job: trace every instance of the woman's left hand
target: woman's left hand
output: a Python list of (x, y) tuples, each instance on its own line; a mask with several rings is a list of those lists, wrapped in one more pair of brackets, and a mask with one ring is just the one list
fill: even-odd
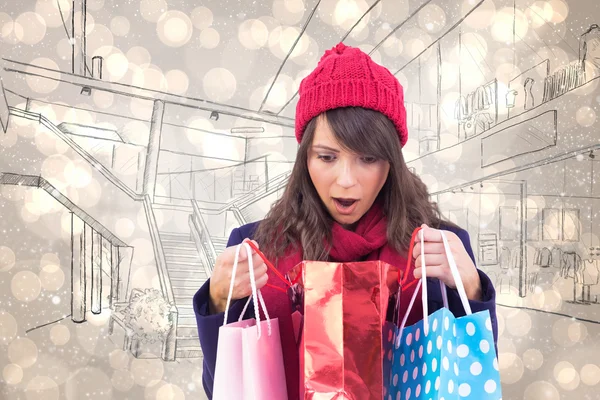
[[(427, 277), (432, 277), (437, 278), (450, 288), (456, 288), (456, 284), (448, 263), (440, 230), (428, 227), (427, 225), (422, 225), (422, 229), (415, 240), (413, 255), (415, 259), (415, 267), (414, 274), (415, 278), (420, 279), (422, 275), (422, 270), (423, 260), (421, 256), (421, 234), (424, 234), (424, 253)], [(476, 267), (466, 250), (460, 238), (454, 233), (450, 231), (443, 231), (446, 235), (450, 249), (453, 255), (469, 300), (481, 300), (482, 296), (481, 289), (481, 281)]]

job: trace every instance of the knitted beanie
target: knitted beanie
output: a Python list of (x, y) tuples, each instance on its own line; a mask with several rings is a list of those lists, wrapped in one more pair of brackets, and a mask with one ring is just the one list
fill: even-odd
[(359, 49), (341, 43), (324, 53), (317, 66), (309, 75), (302, 80), (299, 90), (299, 99), (296, 107), (295, 126), (295, 132), (298, 143), (300, 143), (306, 126), (311, 119), (328, 110), (343, 107), (361, 107), (378, 111), (387, 116), (396, 127), (402, 148), (407, 141), (406, 110), (404, 106), (404, 98), (403, 89), (399, 82), (389, 70), (373, 61), (368, 55)]

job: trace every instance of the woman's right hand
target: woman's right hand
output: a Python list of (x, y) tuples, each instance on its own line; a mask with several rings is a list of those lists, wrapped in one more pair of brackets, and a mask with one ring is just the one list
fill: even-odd
[[(211, 275), (209, 288), (210, 298), (209, 310), (211, 314), (219, 313), (225, 311), (230, 285), (237, 246), (232, 246), (227, 248), (217, 257), (216, 264)], [(235, 280), (233, 289), (232, 300), (241, 299), (247, 297), (251, 294), (250, 274), (249, 270), (248, 255), (246, 250), (246, 246), (242, 246), (240, 250)], [(256, 285), (257, 289), (261, 289), (268, 281), (267, 266), (259, 255), (252, 249), (252, 256)], [(252, 241), (256, 246), (258, 249), (258, 244), (254, 241)]]

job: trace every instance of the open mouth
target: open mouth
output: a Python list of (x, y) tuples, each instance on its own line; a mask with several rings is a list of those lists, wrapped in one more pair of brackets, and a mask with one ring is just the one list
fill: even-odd
[(359, 200), (354, 199), (340, 198), (334, 198), (334, 200), (339, 209), (349, 209)]

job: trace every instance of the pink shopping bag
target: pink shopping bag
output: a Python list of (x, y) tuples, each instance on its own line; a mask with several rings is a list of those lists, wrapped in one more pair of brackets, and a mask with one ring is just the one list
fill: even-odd
[[(260, 291), (255, 286), (252, 256), (248, 257), (249, 262), (252, 293), (238, 321), (228, 324), (227, 319), (233, 288), (240, 248), (244, 244), (249, 255), (253, 253), (248, 243), (244, 242), (237, 247), (223, 326), (220, 327), (216, 361), (213, 394), (213, 400), (230, 400), (234, 399), (247, 400), (287, 400), (287, 394), (284, 365), (280, 339), (278, 319), (270, 319)], [(241, 320), (252, 298), (256, 315), (259, 319)], [(261, 306), (266, 317), (265, 321), (260, 321), (259, 305)]]

